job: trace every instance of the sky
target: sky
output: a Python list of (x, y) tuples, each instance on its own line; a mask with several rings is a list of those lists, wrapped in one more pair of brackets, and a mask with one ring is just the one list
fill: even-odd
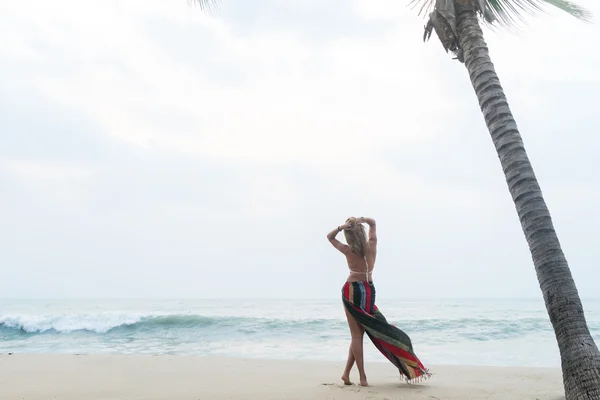
[[(541, 297), (531, 257), (465, 67), (446, 54), (434, 34), (430, 42), (422, 43), (424, 19), (400, 0), (222, 0), (220, 7), (205, 14), (187, 0), (0, 1), (0, 297), (19, 298), (199, 297), (204, 298), (338, 298), (348, 272), (344, 257), (329, 244), (325, 235), (350, 216), (367, 216), (377, 220), (379, 243), (374, 277), (379, 295), (389, 298), (494, 298)], [(522, 135), (581, 296), (594, 297), (600, 277), (598, 236), (600, 191), (600, 138), (596, 104), (600, 86), (600, 24), (586, 24), (558, 11), (548, 10), (512, 31), (485, 29), (489, 50)], [(590, 0), (580, 2), (599, 17), (600, 5)]]

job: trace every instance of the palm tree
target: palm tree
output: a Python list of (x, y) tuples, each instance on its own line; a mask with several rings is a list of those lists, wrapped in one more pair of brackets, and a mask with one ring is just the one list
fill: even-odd
[[(544, 4), (552, 5), (584, 21), (591, 21), (591, 15), (586, 10), (567, 0), (411, 0), (415, 4), (422, 4), (420, 12), (432, 11), (425, 29), (424, 41), (428, 39), (434, 29), (446, 52), (451, 51), (466, 67), (495, 147), (527, 241), (531, 252), (538, 279), (550, 320), (554, 329), (560, 352), (566, 400), (600, 400), (600, 353), (589, 331), (579, 295), (553, 225), (551, 217), (527, 154), (498, 77), (492, 64), (479, 22), (509, 26), (515, 23), (520, 11), (531, 13), (539, 11)], [(205, 9), (217, 4), (219, 0), (194, 0)]]
[(531, 13), (540, 10), (544, 3), (554, 6), (584, 21), (591, 21), (591, 15), (586, 10), (567, 0), (412, 0), (416, 4), (421, 3), (421, 12), (431, 10), (423, 39), (427, 41), (433, 28), (446, 51), (451, 51), (466, 67), (491, 137), (495, 147), (529, 247), (548, 314), (554, 330), (560, 352), (566, 400), (600, 399), (600, 353), (589, 331), (580, 298), (539, 185), (524, 147), (522, 139), (490, 57), (479, 22), (509, 26), (515, 23), (520, 11)]

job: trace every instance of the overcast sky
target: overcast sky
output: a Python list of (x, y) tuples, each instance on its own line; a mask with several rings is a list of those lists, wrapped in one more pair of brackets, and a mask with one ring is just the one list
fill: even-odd
[[(379, 253), (375, 276), (380, 297), (541, 297), (532, 262), (495, 153), (464, 66), (447, 56), (437, 38), (422, 44), (424, 20), (399, 0), (226, 0), (209, 17), (185, 0), (1, 1), (0, 7), (0, 297), (337, 297), (348, 272), (343, 257), (327, 241), (325, 235), (351, 215), (373, 217), (378, 221)], [(491, 54), (522, 134), (582, 297), (596, 296), (599, 279), (600, 128), (597, 105), (600, 88), (600, 25), (588, 25), (555, 11), (529, 20), (520, 33), (485, 31)], [(598, 3), (587, 0), (582, 3), (600, 16)]]

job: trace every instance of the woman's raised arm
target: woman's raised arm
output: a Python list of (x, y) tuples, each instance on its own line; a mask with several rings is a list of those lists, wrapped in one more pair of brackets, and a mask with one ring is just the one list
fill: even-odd
[(336, 249), (345, 254), (350, 250), (349, 246), (346, 245), (342, 243), (338, 240), (336, 238), (337, 234), (341, 231), (348, 228), (350, 224), (346, 224), (339, 226), (327, 234), (327, 238), (329, 241)]

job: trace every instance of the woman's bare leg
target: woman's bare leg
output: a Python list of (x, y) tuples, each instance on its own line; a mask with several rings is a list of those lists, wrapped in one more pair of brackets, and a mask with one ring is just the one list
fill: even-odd
[(359, 373), (360, 382), (361, 386), (368, 386), (366, 375), (364, 369), (363, 347), (364, 329), (346, 309), (345, 310), (351, 334), (351, 348)]
[(345, 385), (351, 385), (352, 383), (350, 379), (350, 373), (355, 361), (354, 354), (352, 350), (352, 345), (350, 345), (349, 348), (349, 352), (347, 361), (345, 369), (341, 379), (343, 380)]

